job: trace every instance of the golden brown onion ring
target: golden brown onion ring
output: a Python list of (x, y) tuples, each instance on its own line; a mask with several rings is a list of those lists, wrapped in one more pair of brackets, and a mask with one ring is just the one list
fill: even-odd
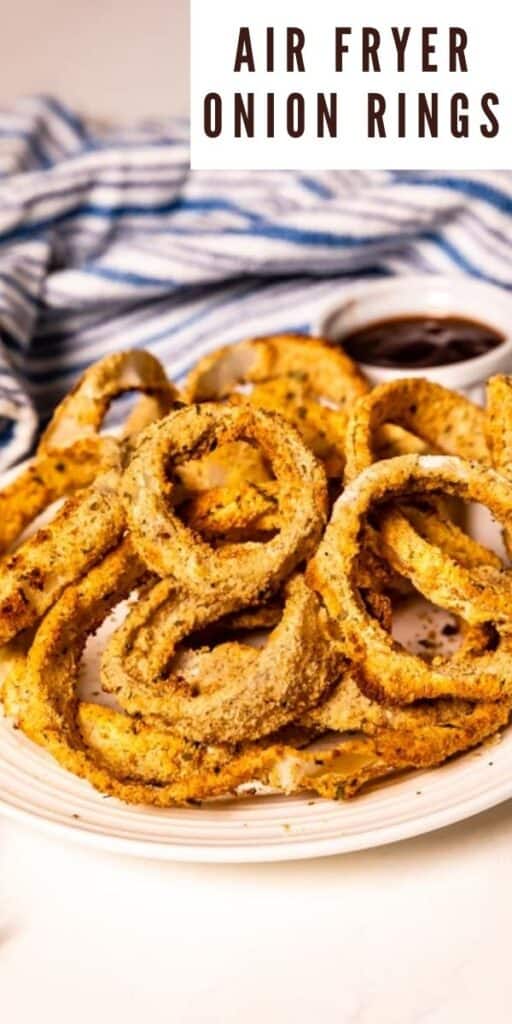
[(308, 570), (308, 580), (320, 593), (333, 620), (337, 622), (354, 660), (361, 668), (365, 691), (371, 696), (394, 703), (409, 703), (418, 699), (451, 696), (474, 700), (500, 700), (512, 694), (512, 642), (510, 620), (495, 622), (499, 640), (497, 648), (476, 657), (470, 653), (459, 659), (435, 658), (430, 666), (404, 650), (367, 611), (357, 589), (357, 569), (361, 529), (367, 515), (376, 504), (420, 493), (442, 492), (485, 504), (501, 522), (508, 526), (512, 520), (512, 485), (491, 469), (453, 457), (433, 456), (404, 456), (375, 464), (358, 477), (338, 499), (324, 537)]
[(440, 764), (448, 758), (472, 747), (494, 734), (508, 723), (512, 704), (512, 700), (480, 702), (476, 704), (451, 698), (425, 701), (405, 707), (387, 707), (372, 700), (362, 693), (354, 676), (349, 671), (332, 696), (318, 708), (306, 714), (301, 720), (301, 724), (308, 729), (360, 732), (373, 741), (376, 759), (381, 758), (385, 767), (370, 764), (352, 784), (344, 785), (341, 794), (335, 780), (323, 779), (318, 790), (325, 796), (335, 795), (351, 796), (364, 782), (412, 767), (425, 768)]
[[(219, 596), (237, 594), (240, 608), (258, 602), (275, 590), (297, 565), (312, 553), (321, 535), (326, 515), (326, 482), (323, 470), (292, 428), (278, 417), (249, 407), (206, 404), (182, 408), (148, 429), (143, 435), (123, 477), (122, 489), (127, 519), (134, 545), (150, 569), (161, 576), (171, 575), (206, 598), (213, 593)], [(266, 542), (229, 543), (215, 549), (183, 523), (173, 509), (175, 469), (183, 462), (232, 440), (248, 440), (260, 446), (278, 481), (280, 532)]]
[(210, 626), (237, 606), (236, 592), (230, 599), (217, 602), (209, 597), (203, 604), (198, 593), (189, 594), (172, 580), (162, 580), (134, 606), (124, 622), (111, 638), (102, 658), (102, 682), (105, 690), (115, 695), (120, 706), (130, 714), (159, 717), (178, 734), (196, 741), (230, 743), (259, 738), (276, 731), (316, 703), (336, 677), (339, 659), (327, 632), (325, 618), (317, 598), (298, 574), (284, 585), (282, 618), (269, 634), (265, 646), (260, 650), (232, 639), (211, 648), (207, 646), (187, 650), (176, 665), (173, 661), (178, 644), (195, 632)]
[[(411, 730), (444, 724), (446, 728), (467, 724), (469, 715), (474, 709), (474, 703), (455, 698), (444, 698), (425, 700), (403, 706), (392, 706), (377, 702), (365, 694), (361, 688), (362, 679), (357, 668), (349, 662), (345, 666), (335, 687), (319, 704), (301, 717), (299, 724), (311, 731), (321, 732), (332, 731), (336, 732), (359, 731), (369, 735), (386, 728)], [(451, 659), (462, 662), (467, 656), (485, 653), (492, 638), (488, 629), (480, 626), (470, 627), (461, 622), (462, 643)], [(512, 699), (505, 702), (488, 701), (489, 721), (491, 725), (498, 703), (498, 723), (500, 719), (502, 703), (512, 708)], [(391, 623), (381, 617), (376, 616), (387, 631), (391, 631)]]
[(127, 422), (125, 433), (132, 435), (155, 419), (167, 414), (180, 396), (167, 377), (161, 364), (152, 354), (143, 350), (126, 350), (106, 357), (89, 367), (57, 408), (40, 441), (38, 452), (42, 453), (64, 448), (78, 440), (98, 434), (111, 402), (117, 397), (131, 391), (143, 392), (143, 397)]
[(368, 391), (368, 383), (355, 363), (345, 354), (340, 346), (331, 344), (323, 339), (297, 334), (284, 334), (246, 340), (220, 349), (203, 357), (189, 375), (184, 391), (187, 400), (193, 402), (211, 401), (229, 396), (241, 385), (247, 383), (257, 384), (282, 378), (306, 383), (317, 396), (331, 402), (337, 407), (347, 407), (355, 398)]
[[(308, 447), (320, 459), (329, 478), (341, 479), (343, 470), (347, 407), (356, 397), (368, 391), (368, 385), (355, 365), (340, 348), (322, 340), (299, 335), (279, 335), (248, 340), (222, 349), (203, 358), (189, 377), (186, 387), (186, 395), (191, 402), (230, 397), (234, 401), (247, 401), (259, 408), (280, 414), (297, 429)], [(242, 480), (250, 484), (263, 482), (264, 475), (244, 472), (233, 483), (241, 491), (238, 509), (230, 527), (231, 516), (235, 511), (231, 493), (219, 491), (193, 499), (183, 513), (188, 524), (200, 530), (205, 537), (227, 539), (250, 539), (254, 531), (267, 532), (278, 528), (273, 489), (268, 490), (269, 501), (265, 503), (266, 487), (258, 494), (258, 504), (262, 514), (254, 515), (254, 491), (245, 497)], [(253, 385), (252, 391), (245, 394), (235, 392), (240, 385)], [(224, 487), (224, 481), (218, 481), (211, 486)]]
[(117, 544), (125, 528), (124, 510), (118, 494), (119, 469), (112, 469), (101, 477), (90, 487), (69, 498), (50, 523), (40, 529), (3, 562), (0, 577), (0, 646), (36, 623), (69, 584), (85, 572), (109, 550)]
[[(419, 440), (422, 447), (417, 454), (423, 454), (426, 446), (435, 452), (457, 455), (463, 458), (475, 458), (489, 464), (489, 452), (484, 434), (485, 416), (483, 410), (465, 398), (439, 385), (420, 378), (396, 380), (377, 386), (371, 393), (356, 402), (347, 429), (345, 483), (349, 483), (363, 470), (382, 457), (386, 432), (400, 430), (399, 436), (392, 434), (392, 444), (384, 454), (391, 455), (413, 452), (415, 443)], [(448, 537), (448, 528), (440, 523), (436, 528), (441, 548), (456, 557), (454, 549), (471, 543), (454, 524)], [(380, 550), (381, 560), (389, 561), (391, 538), (387, 537), (387, 551)], [(397, 552), (396, 557), (390, 561), (396, 570), (407, 576), (399, 567), (401, 558)], [(411, 525), (403, 520), (403, 530), (411, 535)], [(378, 532), (374, 531), (374, 549), (378, 551)], [(465, 578), (471, 579), (471, 568), (467, 564)], [(438, 499), (437, 515), (443, 515), (443, 509)], [(477, 571), (474, 581), (475, 588), (480, 584)], [(450, 565), (446, 562), (446, 573)], [(418, 537), (418, 547), (422, 540)]]
[(289, 377), (283, 377), (257, 384), (246, 398), (255, 406), (281, 415), (297, 429), (306, 444), (323, 464), (328, 478), (341, 478), (343, 474), (345, 438), (347, 423), (347, 413), (345, 409), (331, 408), (321, 403), (316, 395), (312, 394), (309, 382)]
[[(503, 375), (496, 375), (488, 381), (486, 392), (487, 403), (486, 414), (486, 435), (493, 466), (508, 478), (512, 480), (512, 377)], [(508, 554), (512, 555), (512, 531), (504, 530), (504, 538)]]
[(248, 443), (241, 441), (232, 441), (200, 457), (184, 463), (177, 468), (176, 478), (182, 485), (186, 496), (222, 488), (241, 488), (245, 482), (256, 483), (266, 483), (271, 481), (271, 473), (260, 450)]
[(154, 419), (166, 414), (179, 396), (159, 363), (150, 353), (135, 350), (106, 357), (88, 369), (72, 391), (57, 408), (51, 422), (42, 437), (34, 461), (0, 492), (0, 555), (4, 554), (31, 522), (46, 508), (55, 501), (93, 483), (97, 476), (119, 463), (120, 455), (113, 437), (100, 437), (98, 432), (109, 405), (114, 398), (130, 389), (143, 391), (144, 395), (125, 425), (125, 435), (130, 436)]
[[(413, 768), (430, 768), (440, 765), (449, 758), (478, 745), (508, 724), (511, 704), (507, 701), (467, 704), (466, 713), (461, 709), (454, 715), (448, 700), (442, 710), (439, 705), (435, 714), (423, 720), (421, 714), (415, 719), (413, 715), (403, 724), (397, 716), (397, 722), (388, 728), (377, 729), (373, 734), (351, 739), (352, 747), (342, 744), (340, 762), (334, 750), (327, 753), (324, 760), (321, 754), (316, 756), (316, 765), (310, 764), (309, 773), (319, 772), (317, 778), (309, 774), (304, 762), (306, 751), (298, 768), (301, 789), (311, 788), (323, 797), (336, 799), (352, 797), (367, 783)], [(350, 777), (349, 761), (351, 753), (359, 762)]]
[(349, 483), (377, 459), (376, 445), (379, 430), (387, 424), (391, 423), (405, 428), (425, 442), (436, 452), (480, 461), (487, 464), (490, 460), (485, 434), (485, 414), (483, 410), (462, 396), (439, 385), (420, 378), (396, 380), (379, 385), (356, 403), (347, 427), (345, 480)]
[(189, 461), (177, 468), (176, 477), (184, 489), (181, 495), (179, 484), (176, 489), (176, 501), (180, 503), (180, 515), (190, 527), (203, 535), (205, 539), (235, 540), (256, 539), (255, 534), (278, 529), (276, 484), (260, 450), (243, 441), (233, 441), (200, 458)]
[(512, 377), (503, 375), (496, 375), (488, 381), (486, 391), (487, 402), (486, 433), (487, 440), (494, 466), (508, 477), (512, 478)]
[[(467, 569), (489, 566), (500, 570), (503, 566), (501, 558), (493, 551), (470, 536), (457, 525), (446, 513), (445, 506), (450, 502), (439, 497), (431, 497), (426, 503), (419, 501), (412, 505), (406, 505), (406, 512), (411, 524), (428, 541), (448, 554)], [(387, 514), (384, 510), (378, 521)]]
[(461, 713), (455, 723), (450, 715), (434, 723), (377, 730), (374, 735), (351, 735), (337, 739), (332, 749), (319, 751), (303, 750), (286, 744), (250, 745), (236, 753), (217, 746), (192, 745), (167, 732), (98, 705), (81, 704), (78, 713), (81, 734), (88, 747), (109, 769), (100, 774), (96, 768), (87, 776), (93, 785), (126, 801), (164, 806), (232, 794), (243, 784), (258, 782), (284, 794), (311, 792), (329, 799), (346, 799), (354, 796), (366, 784), (409, 769), (434, 767), (456, 754), (476, 746), (508, 723), (510, 708), (504, 701), (491, 705), (484, 704), (468, 705), (466, 717)]
[(408, 578), (419, 592), (430, 601), (454, 613), (470, 624), (482, 623), (506, 618), (510, 612), (511, 590), (511, 576), (496, 555), (466, 535), (447, 519), (436, 518), (430, 513), (408, 506), (404, 517), (396, 508), (386, 510), (379, 520), (379, 533), (383, 543), (383, 551), (394, 569)]
[[(348, 408), (355, 398), (367, 392), (368, 384), (356, 365), (340, 348), (322, 339), (292, 334), (286, 334), (252, 339), (228, 346), (204, 357), (190, 374), (185, 389), (186, 398), (192, 402), (231, 397), (240, 401), (246, 400), (259, 408), (279, 413), (298, 430), (307, 445), (322, 462), (328, 477), (340, 478), (343, 472), (345, 434)], [(255, 385), (246, 395), (236, 391), (242, 385)]]
[(36, 517), (46, 508), (59, 499), (91, 484), (101, 470), (117, 464), (119, 457), (116, 442), (111, 438), (102, 438), (98, 436), (78, 441), (66, 449), (42, 455), (21, 471), (14, 480), (0, 491), (0, 555), (4, 554)]

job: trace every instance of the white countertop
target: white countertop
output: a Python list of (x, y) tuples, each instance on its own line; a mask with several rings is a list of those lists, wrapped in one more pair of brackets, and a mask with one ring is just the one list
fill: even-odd
[(473, 1024), (509, 1022), (512, 999), (512, 972), (509, 965), (512, 910), (512, 802), (465, 822), (425, 837), (366, 852), (307, 862), (254, 866), (194, 866), (138, 861), (96, 853), (74, 844), (48, 839), (30, 828), (0, 819), (0, 1012), (8, 1024), (30, 1024), (37, 1019), (55, 1024), (88, 1024), (113, 1019), (154, 1024), (240, 1024), (304, 1024), (320, 1020), (334, 1024)]

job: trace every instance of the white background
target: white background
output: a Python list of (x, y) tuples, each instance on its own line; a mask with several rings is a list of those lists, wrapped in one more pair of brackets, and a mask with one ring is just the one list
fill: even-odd
[[(127, 1024), (314, 1024), (319, 1020), (337, 1024), (504, 1024), (509, 1021), (512, 990), (510, 960), (512, 808), (510, 804), (435, 835), (370, 852), (315, 862), (270, 866), (189, 867), (123, 860), (43, 838), (37, 832), (0, 820), (0, 1018), (12, 1024), (122, 1021)], [(117, 0), (29, 0), (17, 1), (2, 7), (0, 99), (8, 102), (21, 92), (52, 90), (88, 112), (124, 118), (187, 111), (186, 4), (181, 0), (148, 0), (143, 4)]]
[[(510, 8), (500, 0), (488, 0), (478, 5), (462, 0), (430, 0), (424, 9), (408, 0), (348, 0), (340, 5), (329, 0), (257, 0), (192, 0), (192, 166), (199, 168), (370, 168), (509, 167), (511, 163), (512, 112)], [(396, 138), (396, 113), (390, 113), (388, 139), (367, 140), (366, 100), (368, 91), (384, 93), (389, 99), (389, 111), (397, 111), (392, 101), (398, 91), (405, 91), (411, 116), (406, 140)], [(340, 93), (341, 138), (316, 138), (316, 93)], [(414, 116), (419, 91), (439, 91), (439, 139), (419, 139)], [(232, 95), (235, 91), (256, 93), (256, 138), (234, 139)], [(448, 98), (457, 91), (466, 91), (470, 100), (470, 138), (454, 139), (450, 136)], [(361, 73), (361, 25), (377, 27), (381, 33), (381, 73)], [(285, 132), (285, 97), (296, 91), (306, 95), (306, 133), (301, 139), (290, 139)], [(449, 73), (447, 28), (451, 25), (464, 27), (468, 34), (468, 73)], [(224, 96), (224, 132), (216, 139), (208, 139), (203, 130), (203, 97), (213, 90)], [(284, 29), (288, 26), (302, 27), (306, 38), (304, 50), (305, 72), (286, 73)], [(483, 120), (479, 103), (482, 93), (493, 91), (500, 96), (499, 117), (502, 129), (496, 139), (483, 139), (477, 127)], [(239, 26), (251, 27), (256, 71), (233, 72)], [(438, 73), (421, 72), (421, 26), (440, 26), (437, 38)], [(396, 53), (389, 28), (412, 25), (403, 74), (396, 71)], [(335, 73), (334, 52), (335, 26), (353, 26), (342, 73)], [(266, 138), (264, 95), (268, 92), (276, 93), (276, 139)], [(275, 72), (265, 72), (266, 26), (275, 26)]]

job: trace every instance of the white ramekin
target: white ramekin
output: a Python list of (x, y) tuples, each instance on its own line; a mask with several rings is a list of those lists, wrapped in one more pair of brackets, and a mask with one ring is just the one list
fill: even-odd
[(512, 295), (494, 285), (466, 277), (451, 275), (406, 275), (377, 280), (359, 282), (352, 287), (340, 289), (340, 300), (329, 304), (321, 313), (314, 326), (314, 334), (342, 343), (345, 336), (372, 323), (397, 317), (422, 315), (460, 316), (478, 321), (494, 329), (504, 336), (503, 343), (486, 354), (450, 365), (417, 369), (398, 369), (361, 364), (363, 370), (373, 384), (399, 378), (423, 377), (464, 393), (477, 402), (483, 403), (485, 382), (492, 374), (512, 372)]

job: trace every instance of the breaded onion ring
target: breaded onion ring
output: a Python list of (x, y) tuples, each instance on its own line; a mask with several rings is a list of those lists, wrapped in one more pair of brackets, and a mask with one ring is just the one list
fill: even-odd
[[(436, 713), (398, 715), (391, 726), (377, 729), (369, 735), (352, 738), (352, 749), (347, 745), (342, 745), (340, 763), (334, 751), (328, 751), (324, 761), (321, 754), (316, 756), (316, 766), (309, 769), (310, 773), (319, 772), (316, 779), (309, 774), (303, 762), (308, 752), (304, 752), (298, 770), (301, 789), (313, 788), (322, 797), (339, 799), (352, 797), (367, 783), (413, 768), (430, 768), (440, 765), (450, 757), (476, 746), (508, 724), (510, 715), (510, 703), (506, 701), (471, 704), (467, 701), (465, 712), (460, 701), (456, 715), (449, 702), (436, 702)], [(354, 767), (352, 779), (349, 773), (349, 759), (351, 754), (359, 759), (359, 765)]]
[[(475, 708), (474, 702), (455, 698), (442, 698), (418, 701), (404, 706), (393, 706), (377, 702), (362, 691), (360, 674), (355, 666), (348, 662), (335, 688), (316, 706), (304, 714), (298, 724), (313, 733), (359, 731), (371, 736), (386, 728), (414, 730), (442, 724), (447, 728), (471, 725), (471, 715)], [(462, 644), (451, 658), (462, 662), (468, 655), (485, 653), (489, 645), (489, 631), (479, 626), (463, 629)], [(512, 698), (505, 701), (495, 701), (479, 702), (479, 707), (487, 710), (490, 729), (494, 720), (500, 727), (502, 707), (512, 708)], [(389, 631), (390, 625), (380, 619), (381, 624)]]
[(510, 572), (506, 570), (497, 555), (473, 540), (447, 519), (436, 518), (430, 513), (408, 505), (405, 516), (395, 508), (386, 511), (379, 519), (379, 533), (383, 543), (383, 551), (394, 569), (408, 578), (419, 592), (430, 601), (454, 613), (470, 624), (483, 623), (509, 616), (512, 584)]
[(201, 493), (223, 488), (241, 488), (247, 480), (252, 483), (268, 483), (271, 479), (271, 474), (260, 450), (245, 442), (233, 441), (209, 452), (203, 456), (184, 463), (177, 468), (177, 478), (183, 486), (185, 494)]
[(379, 385), (355, 404), (347, 429), (345, 481), (349, 483), (378, 458), (378, 438), (380, 429), (390, 423), (403, 427), (425, 442), (436, 452), (489, 463), (489, 452), (485, 436), (485, 411), (466, 398), (439, 385), (420, 378), (396, 380)]
[(90, 484), (101, 470), (117, 464), (119, 458), (117, 444), (113, 438), (102, 438), (98, 436), (84, 439), (61, 451), (50, 452), (37, 458), (10, 483), (0, 491), (0, 555), (4, 555), (25, 529), (44, 509), (59, 499)]
[(3, 562), (0, 577), (0, 645), (8, 642), (19, 633), (35, 624), (69, 584), (85, 572), (109, 550), (117, 544), (125, 528), (124, 510), (118, 494), (119, 469), (113, 469), (101, 477), (90, 487), (69, 498), (51, 522), (40, 529)]
[(493, 464), (498, 469), (508, 478), (512, 478), (512, 377), (503, 375), (496, 375), (488, 381), (486, 391), (487, 404), (486, 409), (486, 436)]
[[(488, 381), (486, 392), (487, 405), (486, 410), (486, 436), (493, 466), (510, 480), (512, 479), (512, 377), (503, 375), (496, 375)], [(504, 530), (504, 538), (508, 554), (512, 555), (512, 530)]]
[[(142, 436), (122, 480), (122, 493), (128, 522), (135, 548), (151, 570), (162, 576), (170, 575), (207, 598), (209, 593), (229, 597), (236, 591), (240, 608), (260, 601), (274, 590), (298, 564), (312, 553), (321, 535), (326, 515), (326, 482), (323, 470), (292, 428), (277, 416), (246, 406), (205, 405), (182, 408), (148, 429)], [(230, 543), (215, 549), (183, 523), (172, 508), (175, 485), (173, 477), (181, 462), (236, 439), (258, 443), (278, 480), (280, 532), (266, 542)]]
[(260, 650), (235, 640), (188, 651), (173, 665), (177, 645), (194, 632), (210, 626), (237, 606), (236, 592), (228, 602), (208, 599), (203, 603), (197, 593), (190, 595), (172, 580), (162, 580), (134, 607), (109, 642), (102, 659), (102, 682), (105, 690), (114, 694), (121, 707), (129, 713), (157, 717), (164, 720), (178, 734), (197, 741), (230, 743), (258, 738), (276, 731), (317, 702), (336, 677), (338, 662), (336, 650), (327, 633), (325, 618), (317, 598), (297, 574), (284, 585), (282, 618), (269, 635), (265, 646)]
[(260, 450), (243, 441), (232, 441), (199, 458), (185, 463), (176, 469), (176, 476), (183, 489), (181, 497), (177, 485), (176, 498), (180, 505), (180, 514), (187, 524), (207, 539), (234, 540), (261, 539), (254, 535), (279, 529), (277, 485)]
[[(368, 385), (355, 365), (340, 348), (322, 340), (299, 335), (279, 335), (248, 340), (219, 350), (203, 358), (189, 377), (185, 391), (190, 402), (230, 397), (233, 402), (247, 402), (259, 408), (280, 414), (297, 429), (308, 447), (321, 462), (329, 478), (340, 479), (343, 472), (347, 407), (355, 397), (368, 391)], [(256, 494), (253, 485), (264, 481), (264, 475), (241, 471), (239, 478), (233, 482), (240, 492), (237, 509), (229, 490), (215, 490), (213, 494), (193, 496), (182, 511), (187, 523), (206, 537), (227, 540), (248, 539), (279, 528), (279, 518), (276, 514), (276, 487), (272, 481)], [(251, 390), (243, 394), (235, 390), (241, 385), (253, 386)], [(211, 486), (223, 488), (224, 480)], [(235, 453), (230, 453), (234, 461), (238, 461)], [(245, 485), (250, 491), (245, 495)]]
[[(338, 347), (322, 339), (292, 334), (286, 334), (247, 340), (221, 349), (204, 357), (190, 374), (185, 387), (186, 398), (192, 402), (230, 397), (248, 401), (259, 408), (279, 413), (298, 430), (307, 445), (322, 462), (328, 477), (341, 478), (344, 462), (344, 443), (348, 408), (355, 398), (367, 392), (368, 384), (355, 363)], [(254, 385), (252, 391), (245, 395), (236, 392), (241, 385)]]
[(345, 354), (340, 346), (331, 344), (323, 339), (296, 334), (284, 334), (246, 340), (220, 349), (203, 357), (191, 372), (184, 388), (186, 399), (191, 402), (208, 401), (228, 397), (240, 384), (251, 383), (257, 384), (282, 378), (306, 382), (317, 396), (330, 401), (337, 407), (344, 407), (368, 390), (368, 383), (355, 363)]
[(448, 713), (425, 725), (381, 729), (370, 735), (359, 734), (337, 739), (330, 750), (304, 750), (285, 744), (249, 745), (238, 752), (217, 746), (192, 745), (166, 731), (98, 705), (81, 704), (78, 713), (81, 735), (89, 750), (109, 768), (100, 775), (97, 768), (87, 775), (93, 785), (126, 801), (164, 806), (232, 794), (244, 783), (260, 783), (286, 795), (310, 791), (328, 799), (349, 799), (367, 784), (413, 768), (429, 768), (439, 765), (448, 758), (477, 745), (508, 723), (510, 708), (504, 701), (490, 706), (486, 704), (468, 705), (466, 716), (461, 712), (456, 721)]
[(43, 453), (67, 447), (77, 440), (97, 435), (110, 405), (116, 397), (131, 391), (143, 392), (143, 396), (125, 426), (125, 434), (132, 435), (155, 419), (166, 415), (179, 398), (179, 394), (169, 380), (160, 362), (149, 352), (142, 350), (126, 350), (106, 357), (89, 367), (57, 408), (40, 441), (38, 452)]
[(33, 520), (53, 502), (91, 484), (97, 476), (120, 462), (116, 439), (102, 436), (98, 433), (110, 403), (115, 397), (129, 390), (143, 391), (144, 395), (125, 425), (125, 435), (130, 436), (154, 419), (166, 414), (179, 396), (167, 378), (161, 364), (150, 353), (134, 350), (106, 357), (89, 368), (56, 410), (51, 422), (42, 437), (34, 459), (0, 494), (0, 555), (4, 554)]
[(341, 478), (343, 474), (345, 438), (347, 423), (347, 411), (343, 408), (332, 408), (320, 402), (318, 396), (312, 393), (310, 382), (288, 377), (284, 377), (257, 384), (245, 398), (255, 407), (278, 413), (298, 430), (306, 444), (323, 464), (328, 478)]
[[(419, 439), (423, 449), (417, 453), (422, 455), (426, 448), (444, 454), (479, 460), (489, 465), (489, 450), (484, 436), (485, 414), (483, 410), (462, 396), (429, 381), (419, 378), (396, 380), (379, 386), (355, 404), (347, 429), (345, 483), (349, 483), (361, 472), (384, 455), (391, 456), (413, 452), (415, 442)], [(443, 519), (431, 528), (438, 533), (435, 542), (449, 555), (457, 559), (457, 549), (468, 548), (473, 543), (455, 524), (447, 525), (447, 518), (438, 502), (434, 517), (441, 515)], [(394, 569), (405, 576), (409, 575), (405, 564), (401, 567), (400, 553), (392, 551), (392, 539), (389, 533), (385, 549), (380, 551), (381, 559), (389, 561)], [(409, 522), (397, 511), (394, 519), (411, 539), (416, 535)], [(402, 431), (387, 450), (383, 444), (389, 431)], [(465, 561), (464, 578), (469, 581), (472, 577), (471, 567)], [(374, 549), (378, 551), (380, 531), (374, 533)], [(472, 585), (476, 588), (481, 584), (476, 572)], [(447, 559), (445, 563), (445, 577), (449, 572), (451, 563)], [(421, 548), (422, 540), (418, 534), (416, 545)], [(403, 427), (411, 434), (403, 433)], [(439, 565), (443, 560), (439, 554)]]
[(452, 696), (475, 700), (499, 700), (512, 694), (511, 626), (508, 619), (494, 622), (499, 638), (498, 648), (476, 656), (468, 653), (465, 658), (435, 658), (429, 666), (418, 657), (407, 652), (369, 615), (357, 590), (357, 567), (361, 529), (366, 516), (376, 503), (421, 493), (442, 492), (485, 504), (502, 523), (509, 525), (512, 519), (512, 485), (491, 469), (453, 457), (433, 456), (403, 456), (373, 465), (358, 477), (338, 499), (323, 539), (308, 570), (308, 580), (321, 594), (330, 615), (342, 632), (352, 658), (361, 667), (364, 689), (370, 696), (394, 703), (409, 703), (421, 698)]

